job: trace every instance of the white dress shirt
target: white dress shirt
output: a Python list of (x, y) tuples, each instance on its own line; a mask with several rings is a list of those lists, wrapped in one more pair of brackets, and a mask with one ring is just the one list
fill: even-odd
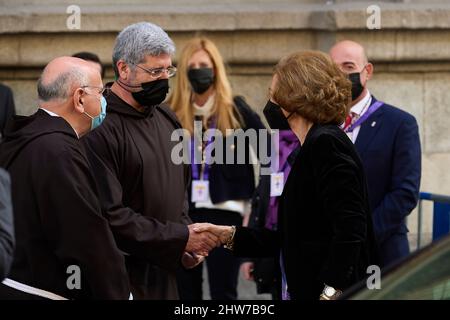
[[(356, 122), (359, 118), (363, 116), (366, 111), (367, 111), (371, 104), (372, 98), (370, 93), (367, 89), (365, 97), (363, 99), (356, 104), (351, 108), (350, 112), (354, 114), (355, 119), (351, 122), (353, 123)], [(347, 132), (348, 137), (352, 140), (354, 144), (356, 140), (360, 130), (360, 126), (358, 126), (354, 128), (352, 132)]]
[(53, 112), (43, 108), (39, 108), (49, 114), (50, 116), (55, 117), (60, 117), (59, 115)]

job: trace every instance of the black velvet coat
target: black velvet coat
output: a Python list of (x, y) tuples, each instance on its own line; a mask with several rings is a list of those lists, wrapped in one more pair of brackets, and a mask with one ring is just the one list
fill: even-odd
[(238, 228), (235, 237), (235, 254), (242, 256), (265, 256), (274, 255), (278, 258), (281, 250), (290, 295), (293, 300), (318, 299), (325, 284), (344, 290), (366, 276), (367, 266), (378, 262), (378, 255), (375, 245), (364, 171), (353, 144), (339, 127), (332, 125), (314, 125), (309, 131), (293, 165), (280, 200), (278, 231), (258, 230), (243, 228)]

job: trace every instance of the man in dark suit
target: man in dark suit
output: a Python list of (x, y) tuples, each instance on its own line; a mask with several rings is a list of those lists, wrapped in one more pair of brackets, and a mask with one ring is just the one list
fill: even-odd
[(407, 233), (406, 218), (417, 205), (421, 174), (421, 149), (417, 122), (412, 115), (395, 107), (380, 101), (370, 94), (367, 85), (373, 74), (374, 67), (368, 60), (363, 47), (358, 43), (351, 41), (341, 41), (332, 47), (330, 54), (332, 58), (349, 77), (352, 82), (352, 98), (351, 109), (343, 128), (353, 142), (363, 162), (368, 182), (370, 201), (374, 223), (376, 237), (379, 244), (383, 267), (409, 254), (409, 247)]
[(0, 84), (0, 140), (3, 135), (5, 126), (8, 119), (15, 115), (15, 107), (12, 92), (10, 88), (2, 84)]

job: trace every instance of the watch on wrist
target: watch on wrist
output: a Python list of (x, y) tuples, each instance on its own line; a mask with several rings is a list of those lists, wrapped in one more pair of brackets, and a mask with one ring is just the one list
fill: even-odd
[(326, 300), (330, 300), (335, 299), (340, 295), (342, 294), (342, 291), (336, 289), (332, 287), (325, 284), (324, 288), (322, 292), (321, 297), (325, 299)]

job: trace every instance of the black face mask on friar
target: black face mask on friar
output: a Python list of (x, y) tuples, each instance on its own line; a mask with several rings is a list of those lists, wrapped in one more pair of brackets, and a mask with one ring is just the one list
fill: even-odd
[[(166, 97), (169, 90), (169, 84), (168, 79), (159, 79), (157, 80), (143, 83), (137, 86), (134, 86), (125, 84), (119, 80), (117, 82), (123, 89), (131, 93), (133, 97), (141, 106), (146, 107), (152, 107), (158, 105), (164, 101)], [(142, 91), (133, 92), (125, 87), (134, 88), (142, 88)]]

